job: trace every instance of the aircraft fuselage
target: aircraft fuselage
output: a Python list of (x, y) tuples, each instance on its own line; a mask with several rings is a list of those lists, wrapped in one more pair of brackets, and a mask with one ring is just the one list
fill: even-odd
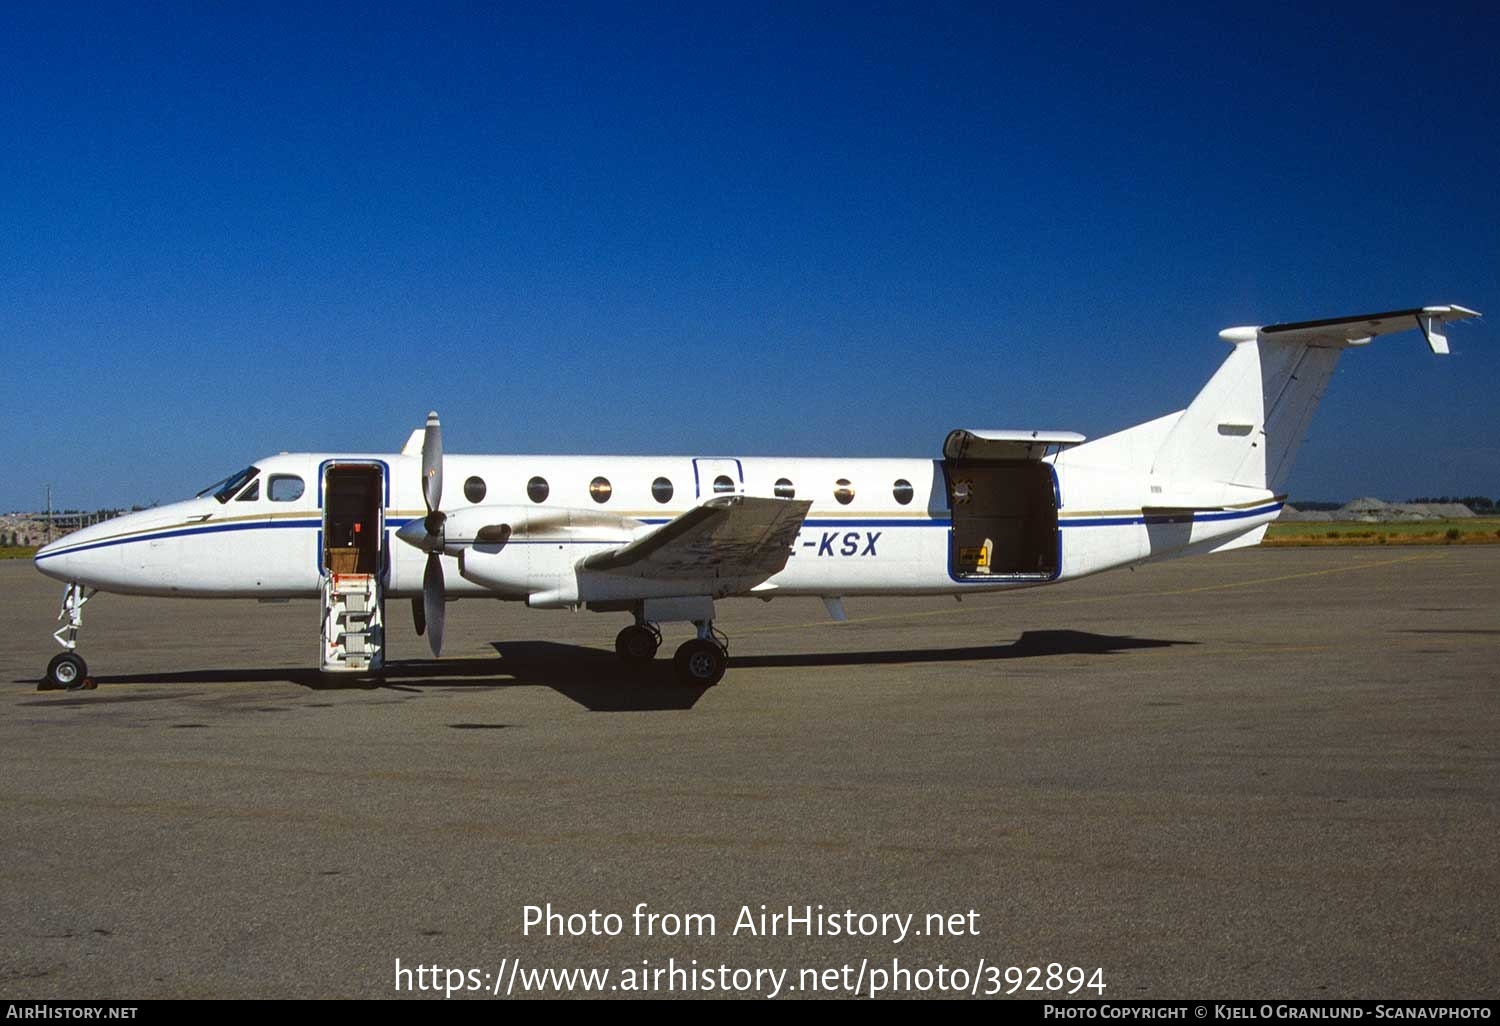
[[(932, 459), (731, 458), (446, 455), (447, 512), (456, 517), (477, 506), (508, 522), (525, 513), (566, 515), (571, 524), (510, 541), (517, 576), (511, 590), (468, 580), (455, 554), (444, 555), (450, 596), (525, 599), (570, 575), (581, 577), (574, 605), (610, 597), (589, 592), (588, 574), (577, 571), (579, 562), (658, 527), (718, 493), (804, 499), (813, 502), (783, 570), (752, 591), (756, 596), (912, 594), (957, 594), (1050, 584), (1156, 558), (1224, 547), (1273, 521), (1282, 504), (1269, 491), (1195, 483), (1190, 501), (1201, 512), (1171, 516), (1151, 511), (1172, 503), (1174, 484), (1144, 475), (1070, 464), (1067, 452), (1031, 464), (1037, 495), (1031, 509), (998, 509), (994, 524), (1032, 520), (1025, 565), (980, 567), (958, 550), (967, 505), (990, 497), (964, 494), (964, 464)], [(425, 555), (393, 540), (395, 530), (424, 515), (418, 456), (394, 454), (283, 454), (256, 461), (256, 486), (221, 500), (209, 495), (123, 516), (64, 537), (37, 556), (37, 567), (52, 577), (116, 593), (192, 597), (315, 598), (328, 567), (325, 532), (373, 532), (378, 572), (391, 599), (421, 595)], [(354, 516), (358, 527), (335, 522), (323, 488), (329, 468), (367, 467), (380, 491), (378, 505)]]

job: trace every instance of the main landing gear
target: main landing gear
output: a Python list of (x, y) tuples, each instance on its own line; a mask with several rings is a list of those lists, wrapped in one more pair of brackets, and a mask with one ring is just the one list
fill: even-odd
[(87, 674), (87, 663), (77, 652), (77, 636), (82, 624), (81, 608), (96, 594), (96, 590), (87, 588), (73, 581), (66, 585), (58, 619), (61, 625), (54, 633), (54, 638), (65, 650), (49, 662), (45, 675), (38, 685), (38, 690), (68, 690), (93, 689), (98, 685)]
[(616, 653), (628, 666), (639, 667), (648, 664), (654, 659), (662, 641), (662, 636), (658, 627), (651, 623), (639, 623), (625, 627), (618, 633), (615, 644)]
[[(677, 649), (673, 659), (674, 674), (680, 683), (691, 686), (708, 687), (718, 683), (726, 672), (728, 656), (728, 641), (726, 636), (715, 628), (712, 620), (694, 620), (699, 636), (685, 642)], [(662, 640), (661, 632), (655, 623), (643, 621), (622, 629), (616, 639), (616, 652), (625, 663), (634, 668), (643, 668), (654, 659)]]

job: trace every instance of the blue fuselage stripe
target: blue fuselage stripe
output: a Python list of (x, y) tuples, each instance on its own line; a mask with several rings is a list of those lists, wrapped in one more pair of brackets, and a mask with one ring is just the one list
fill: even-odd
[[(187, 526), (127, 537), (114, 538), (38, 555), (36, 561), (118, 545), (203, 534), (275, 529), (322, 529), (322, 519), (291, 519), (279, 521)], [(850, 518), (817, 518), (804, 521), (803, 528), (947, 528), (952, 526), (951, 517), (933, 517), (928, 519)], [(1143, 525), (1151, 518), (1133, 514), (1124, 516), (1060, 519), (1057, 526), (1064, 528)], [(1260, 517), (1280, 511), (1282, 503), (1276, 503), (1247, 510), (1192, 513), (1193, 522), (1209, 522)], [(544, 543), (603, 544), (619, 540), (556, 539)], [(413, 520), (391, 518), (386, 521), (387, 528), (398, 529)], [(671, 518), (652, 518), (641, 521), (650, 525), (667, 523)], [(536, 544), (542, 541), (514, 539), (511, 544)]]
[(179, 528), (127, 537), (114, 538), (35, 556), (36, 561), (108, 547), (146, 541), (154, 541), (190, 535), (271, 529), (305, 528), (321, 528), (321, 519), (311, 519), (195, 526)]
[[(1246, 510), (1202, 512), (1191, 513), (1191, 522), (1212, 522), (1259, 517), (1278, 512), (1284, 505), (1280, 502)], [(1158, 518), (1154, 516), (1150, 517), (1143, 515), (1129, 514), (1115, 517), (1059, 519), (1059, 527), (1084, 527), (1144, 525)]]

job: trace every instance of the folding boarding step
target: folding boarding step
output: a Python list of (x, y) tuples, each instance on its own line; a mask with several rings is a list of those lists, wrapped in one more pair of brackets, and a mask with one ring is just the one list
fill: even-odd
[(379, 580), (375, 575), (330, 573), (323, 581), (321, 671), (331, 673), (368, 673), (381, 670), (384, 660), (384, 631)]

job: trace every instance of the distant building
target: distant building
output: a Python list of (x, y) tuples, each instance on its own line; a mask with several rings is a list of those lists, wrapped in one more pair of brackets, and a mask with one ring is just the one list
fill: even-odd
[(36, 547), (46, 544), (49, 538), (54, 540), (80, 528), (113, 518), (127, 511), (122, 509), (110, 509), (91, 511), (70, 511), (52, 514), (50, 521), (45, 512), (25, 512), (8, 514), (0, 517), (0, 541), (13, 546)]

